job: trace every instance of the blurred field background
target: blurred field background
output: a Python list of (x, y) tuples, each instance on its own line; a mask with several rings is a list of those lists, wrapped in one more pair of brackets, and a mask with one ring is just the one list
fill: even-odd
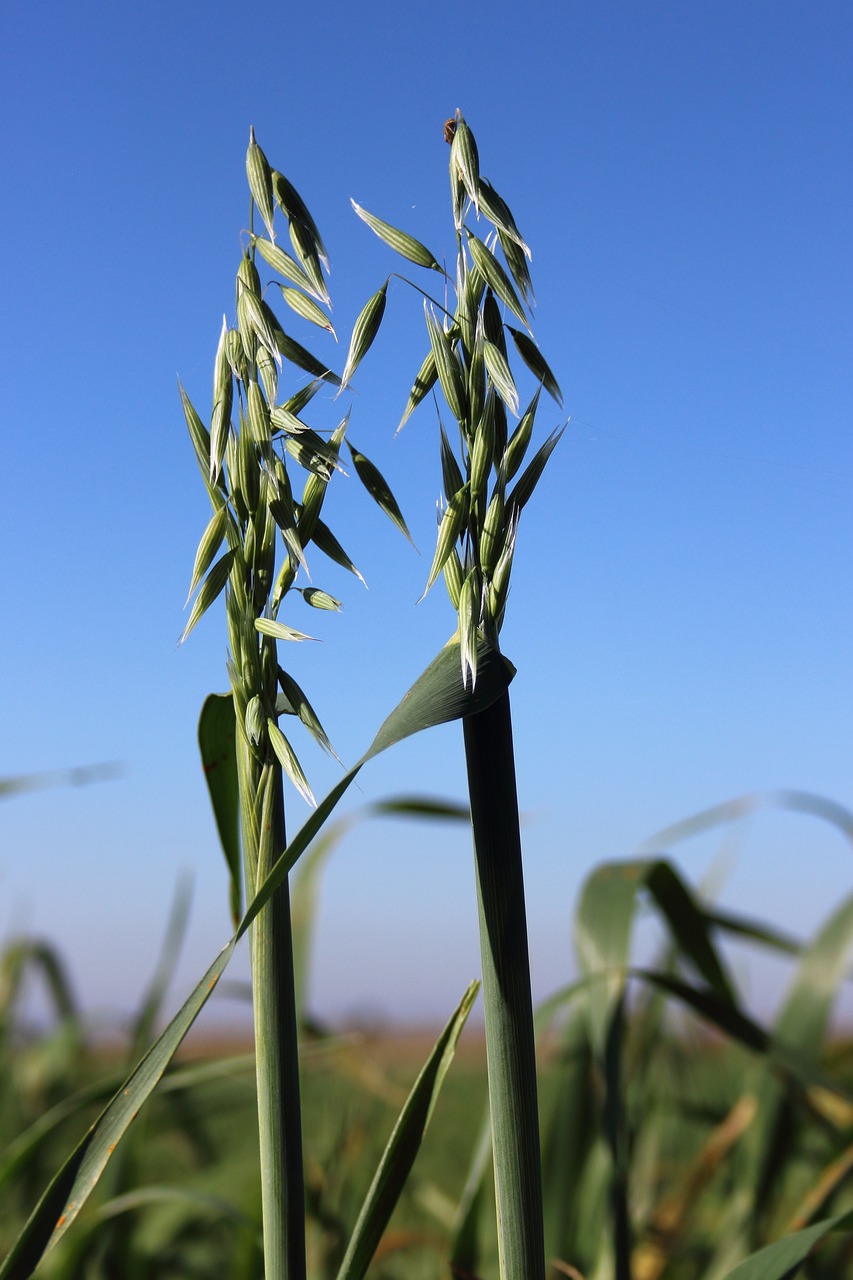
[[(0, 777), (60, 783), (7, 795), (0, 844), (0, 1249), (6, 1250), (44, 1184), (157, 1024), (171, 1011), (229, 935), (226, 879), (197, 756), (195, 727), (202, 698), (225, 685), (223, 632), (213, 620), (177, 651), (194, 548), (207, 517), (180, 411), (175, 374), (206, 407), (214, 345), (239, 255), (248, 125), (303, 189), (329, 243), (341, 333), (388, 269), (379, 247), (350, 212), (350, 196), (439, 246), (448, 216), (442, 121), (461, 105), (534, 251), (538, 337), (564, 388), (571, 419), (521, 543), (506, 650), (520, 670), (513, 687), (535, 997), (540, 1005), (584, 973), (573, 943), (583, 884), (601, 863), (666, 852), (707, 909), (762, 924), (714, 932), (739, 993), (738, 1011), (686, 1016), (681, 998), (634, 979), (626, 1011), (622, 1118), (637, 1232), (634, 1280), (723, 1280), (740, 1251), (848, 1204), (851, 1151), (848, 949), (850, 754), (851, 316), (850, 6), (770, 0), (694, 7), (548, 2), (527, 13), (433, 5), (428, 14), (373, 0), (357, 8), (236, 15), (224, 4), (156, 3), (125, 12), (96, 0), (72, 12), (17, 1), (8, 7), (0, 251), (9, 302), (2, 322), (8, 374), (0, 390), (5, 462)], [(317, 885), (314, 944), (305, 953), (307, 1155), (314, 1270), (331, 1278), (378, 1152), (428, 1044), (479, 967), (468, 832), (390, 818), (356, 825)], [(242, 955), (233, 981), (205, 1012), (192, 1049), (134, 1129), (73, 1237), (42, 1266), (44, 1276), (171, 1276), (260, 1274), (251, 1069), (239, 1060), (249, 1020)], [(411, 554), (345, 482), (332, 497), (370, 591), (323, 579), (346, 602), (299, 673), (344, 759), (351, 761), (454, 624), (438, 592), (419, 606), (440, 478), (429, 409), (391, 441), (421, 351), (420, 317), (394, 296), (398, 317), (357, 379), (351, 434), (386, 471), (423, 555)], [(549, 1256), (603, 1280), (605, 1081), (581, 1006), (565, 998), (543, 1038), (542, 1110)], [(489, 1205), (464, 1198), (485, 1104), (476, 1011), (376, 1271), (388, 1277), (438, 1274), (466, 1222), (477, 1222), (469, 1274), (495, 1274)], [(376, 762), (355, 804), (402, 792), (460, 798), (459, 727), (448, 725)], [(678, 940), (652, 911), (630, 922), (634, 961), (665, 974)], [(844, 1276), (850, 1252), (837, 1240), (810, 1265), (812, 1280)], [(176, 896), (189, 906), (162, 964), (157, 960)], [(306, 762), (318, 795), (338, 776), (318, 757)], [(669, 829), (697, 811), (707, 822)]]

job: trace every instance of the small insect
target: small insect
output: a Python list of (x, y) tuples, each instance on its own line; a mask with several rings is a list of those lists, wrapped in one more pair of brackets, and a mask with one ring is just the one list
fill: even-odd
[(452, 143), (456, 131), (457, 123), (455, 118), (450, 118), (445, 121), (443, 128), (443, 135), (445, 142), (449, 144)]

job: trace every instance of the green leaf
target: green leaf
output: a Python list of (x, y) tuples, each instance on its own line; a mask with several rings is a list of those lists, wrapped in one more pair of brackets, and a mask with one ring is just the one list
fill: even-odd
[(173, 1020), (124, 1083), (48, 1185), (12, 1249), (0, 1267), (0, 1280), (25, 1280), (32, 1275), (45, 1251), (57, 1242), (74, 1220), (99, 1179), (118, 1142), (130, 1126), (140, 1107), (153, 1090), (214, 988), (232, 955), (236, 944), (236, 936), (216, 958)]
[[(130, 1027), (130, 1062), (135, 1061), (147, 1048), (155, 1031), (161, 1023), (164, 1001), (176, 969), (181, 949), (186, 936), (192, 893), (192, 878), (184, 874), (179, 878), (169, 915), (157, 964), (141, 1000)], [(238, 902), (234, 923), (239, 922), (239, 906)]]
[(558, 405), (562, 406), (562, 392), (549, 366), (542, 356), (537, 345), (530, 339), (528, 335), (507, 325), (521, 357), (534, 375), (543, 385)]
[(816, 1244), (830, 1233), (839, 1230), (850, 1230), (853, 1226), (853, 1213), (849, 1212), (818, 1223), (775, 1242), (758, 1251), (737, 1265), (727, 1276), (725, 1280), (791, 1280)]
[(414, 544), (400, 509), (387, 483), (381, 473), (367, 457), (353, 446), (352, 442), (348, 440), (347, 444), (352, 458), (356, 473), (373, 499), (400, 530), (414, 547)]
[(236, 724), (232, 694), (210, 694), (203, 703), (198, 726), (198, 740), (204, 774), (209, 793), (221, 845), (228, 869), (231, 912), (235, 927), (239, 922), (242, 899), (242, 882), (239, 825), (239, 803), (236, 752)]
[(236, 549), (231, 549), (224, 554), (210, 570), (201, 587), (191, 610), (190, 615), (178, 644), (183, 644), (202, 616), (223, 590), (227, 582), (236, 553)]
[(642, 849), (658, 849), (686, 839), (720, 825), (732, 822), (766, 807), (771, 807), (818, 817), (837, 827), (853, 843), (853, 812), (840, 804), (814, 793), (788, 790), (763, 793), (748, 793), (702, 811), (656, 832), (643, 842)]
[(421, 819), (470, 823), (470, 810), (469, 805), (441, 799), (436, 799), (419, 795), (406, 795), (387, 798), (369, 804), (369, 813), (384, 816), (408, 816)]
[(341, 818), (327, 824), (301, 857), (295, 875), (291, 878), (290, 891), (296, 1001), (303, 1025), (308, 1021), (306, 1017), (306, 981), (318, 902), (318, 882), (329, 856), (343, 837), (357, 821), (370, 817), (408, 817), (430, 821), (470, 822), (470, 811), (466, 805), (419, 795), (402, 795), (387, 798), (368, 804), (360, 810), (352, 810)]
[(512, 284), (498, 261), (484, 243), (466, 229), (468, 244), (474, 263), (494, 293), (527, 328), (527, 322), (522, 305), (517, 296)]
[[(828, 1093), (843, 1101), (845, 1115), (849, 1115), (853, 1095), (840, 1081), (815, 1064), (813, 1057), (790, 1050), (729, 999), (720, 997), (708, 987), (696, 987), (666, 971), (629, 968), (628, 976), (642, 981), (672, 996), (713, 1027), (753, 1052), (763, 1055), (776, 1073), (801, 1094), (818, 1089), (824, 1096)], [(760, 1116), (753, 1121), (752, 1133), (760, 1122)], [(768, 1144), (771, 1150), (775, 1147), (771, 1138)]]
[(388, 280), (385, 284), (367, 301), (356, 320), (352, 333), (346, 363), (342, 376), (340, 392), (345, 388), (355, 370), (372, 344), (378, 332), (385, 311)]
[(792, 984), (774, 1024), (774, 1035), (779, 1042), (810, 1057), (818, 1058), (824, 1046), (833, 1004), (838, 995), (845, 975), (853, 941), (853, 894), (845, 898), (819, 930), (814, 940), (804, 951)]
[(450, 1260), (452, 1274), (462, 1276), (479, 1276), (480, 1250), (479, 1242), (481, 1221), (484, 1217), (486, 1184), (492, 1169), (492, 1140), (490, 1116), (487, 1109), (458, 1205), (452, 1233)]
[(337, 1280), (363, 1280), (380, 1239), (390, 1219), (414, 1163), (434, 1110), (443, 1082), (453, 1058), (460, 1035), (479, 990), (479, 982), (472, 982), (438, 1040), (417, 1079), (399, 1116), (364, 1202), (337, 1275)]
[(6, 799), (27, 792), (61, 786), (79, 786), (119, 777), (123, 771), (121, 766), (113, 763), (12, 776), (0, 777), (0, 799)]
[(585, 881), (575, 919), (575, 941), (582, 973), (601, 976), (591, 991), (589, 1001), (592, 1037), (597, 1051), (603, 1055), (613, 1017), (622, 1000), (626, 981), (634, 923), (641, 894), (646, 891), (654, 898), (669, 926), (674, 942), (713, 991), (730, 1003), (735, 1003), (732, 987), (711, 939), (706, 917), (683, 881), (667, 862), (660, 859), (601, 864)]
[(369, 212), (352, 200), (352, 207), (356, 213), (375, 233), (382, 240), (403, 257), (423, 267), (436, 270), (444, 274), (443, 270), (429, 249), (415, 238), (385, 222)]
[(758, 943), (789, 956), (799, 956), (803, 950), (803, 944), (796, 938), (774, 927), (742, 915), (706, 906), (705, 913), (710, 925), (722, 932), (727, 932), (738, 938)]
[(280, 856), (246, 910), (238, 932), (243, 935), (314, 838), (366, 763), (394, 745), (425, 729), (474, 715), (492, 705), (507, 689), (515, 674), (515, 668), (502, 653), (485, 642), (480, 643), (478, 651), (478, 682), (475, 690), (466, 687), (461, 678), (460, 648), (458, 639), (453, 638), (442, 649), (383, 723), (366, 752), (327, 795)]

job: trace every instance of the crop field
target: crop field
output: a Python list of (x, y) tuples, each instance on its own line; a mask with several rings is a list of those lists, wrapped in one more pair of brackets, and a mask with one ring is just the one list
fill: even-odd
[[(738, 1002), (689, 977), (698, 960), (679, 946), (673, 884), (662, 870), (626, 863), (592, 873), (578, 907), (577, 933), (601, 894), (613, 921), (616, 886), (646, 873), (645, 905), (668, 903), (671, 949), (652, 970), (634, 972), (630, 998), (617, 1006), (604, 996), (612, 1027), (604, 1055), (596, 1053), (595, 1001), (607, 984), (590, 980), (572, 985), (537, 1011), (545, 1245), (549, 1277), (617, 1276), (612, 1242), (619, 1212), (625, 1212), (631, 1280), (708, 1280), (733, 1274), (738, 1260), (767, 1242), (851, 1210), (848, 1174), (853, 1165), (853, 1047), (827, 1038), (829, 1010), (844, 976), (837, 958), (853, 933), (853, 907), (846, 903), (809, 946), (797, 949), (768, 925), (718, 919), (717, 932), (750, 933), (758, 945), (797, 950), (792, 984), (775, 1028), (761, 1028)], [(41, 1261), (39, 1277), (259, 1277), (264, 1275), (255, 1073), (251, 1042), (212, 1041), (202, 1032), (188, 1040), (111, 1161), (74, 1226)], [(0, 1058), (3, 1082), (0, 1132), (0, 1253), (9, 1251), (46, 1184), (124, 1078), (159, 1012), (167, 975), (159, 970), (127, 1036), (95, 1039), (75, 1009), (62, 959), (47, 949), (20, 945), (3, 956)], [(308, 1275), (335, 1280), (383, 1150), (432, 1043), (431, 1033), (330, 1032), (315, 1026), (305, 1030), (300, 1045)], [(376, 1244), (369, 1273), (378, 1277), (494, 1276), (499, 1268), (488, 1132), (488, 1085), (482, 1029), (465, 1031), (416, 1159)], [(822, 1280), (850, 1274), (853, 1248), (845, 1234), (831, 1234), (805, 1262), (803, 1275)], [(46, 984), (53, 1013), (50, 1027), (28, 1032), (20, 996), (33, 980)]]

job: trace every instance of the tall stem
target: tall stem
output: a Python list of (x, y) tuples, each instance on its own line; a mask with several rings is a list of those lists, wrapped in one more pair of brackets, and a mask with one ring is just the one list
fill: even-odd
[(494, 1152), (500, 1267), (502, 1280), (545, 1280), (540, 1149), (535, 1054), (519, 821), (509, 697), (505, 692), (493, 705), (463, 721), (478, 893), (490, 1104)]
[[(304, 1280), (306, 1273), (305, 1246), (305, 1217), (297, 1027), (289, 888), (286, 880), (259, 914), (251, 929), (251, 950), (262, 1195), (265, 1280)], [(257, 859), (246, 856), (247, 873), (256, 860), (257, 883), (261, 883), (286, 843), (281, 769), (275, 761), (259, 767), (245, 747), (240, 772), (241, 790), (247, 782), (254, 794)]]

